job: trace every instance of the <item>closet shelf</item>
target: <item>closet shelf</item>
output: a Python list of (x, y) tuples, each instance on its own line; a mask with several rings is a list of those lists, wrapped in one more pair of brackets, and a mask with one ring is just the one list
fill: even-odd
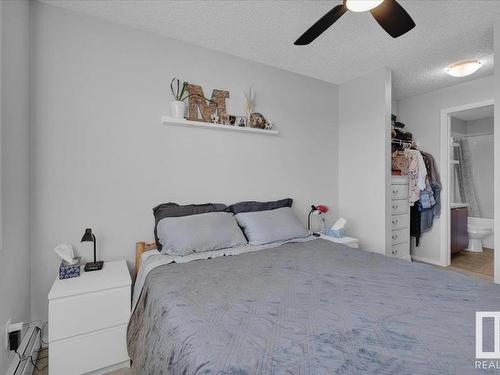
[(235, 131), (268, 135), (279, 135), (279, 131), (275, 130), (269, 130), (256, 128), (246, 127), (242, 127), (230, 125), (216, 124), (198, 121), (194, 121), (182, 119), (174, 118), (170, 116), (162, 116), (161, 120), (162, 124), (167, 125), (181, 126), (194, 127), (214, 129), (224, 130)]

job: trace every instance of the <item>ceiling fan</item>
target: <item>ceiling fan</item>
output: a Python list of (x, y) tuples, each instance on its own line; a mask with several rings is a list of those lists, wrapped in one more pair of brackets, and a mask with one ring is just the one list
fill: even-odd
[(295, 45), (306, 45), (311, 43), (337, 21), (343, 14), (349, 10), (355, 12), (359, 12), (370, 11), (372, 15), (382, 28), (390, 35), (394, 38), (401, 36), (415, 27), (414, 21), (401, 5), (394, 0), (343, 0), (342, 4), (336, 6), (322, 17), (294, 42)]

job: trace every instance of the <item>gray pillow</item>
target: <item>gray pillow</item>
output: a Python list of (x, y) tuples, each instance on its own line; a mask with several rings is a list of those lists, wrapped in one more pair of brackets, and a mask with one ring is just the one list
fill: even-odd
[(260, 245), (280, 241), (285, 241), (297, 238), (303, 238), (310, 235), (299, 220), (295, 215), (290, 207), (277, 208), (279, 209), (263, 211), (239, 213), (235, 216), (238, 223), (242, 228), (250, 244), (255, 245)]
[(203, 252), (236, 246), (248, 243), (231, 213), (221, 212), (206, 213), (179, 217), (167, 217), (160, 220), (157, 227), (158, 238), (162, 246), (162, 252), (171, 255), (181, 256), (190, 254), (194, 252)]
[(264, 202), (252, 201), (239, 202), (231, 205), (224, 210), (231, 213), (235, 214), (246, 212), (250, 212), (270, 210), (280, 208), (287, 207), (291, 207), (294, 199), (288, 198), (280, 200)]
[(206, 213), (211, 212), (215, 212), (224, 211), (227, 207), (223, 204), (213, 203), (199, 204), (179, 205), (173, 202), (161, 204), (153, 208), (153, 211), (155, 219), (155, 226), (154, 230), (155, 242), (156, 242), (158, 251), (162, 251), (162, 246), (159, 240), (157, 232), (157, 226), (160, 220), (167, 217), (176, 217), (192, 215)]

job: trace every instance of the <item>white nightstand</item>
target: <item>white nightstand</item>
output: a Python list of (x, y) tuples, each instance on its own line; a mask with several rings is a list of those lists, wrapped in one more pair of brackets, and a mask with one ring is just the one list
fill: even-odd
[(359, 240), (355, 238), (350, 237), (346, 237), (338, 238), (329, 236), (322, 234), (321, 233), (320, 238), (333, 242), (345, 245), (352, 248), (359, 248)]
[(84, 272), (82, 267), (80, 277), (62, 280), (56, 279), (49, 293), (49, 375), (88, 374), (102, 374), (123, 367), (129, 367), (129, 360), (126, 344), (126, 331), (130, 315), (131, 301), (131, 278), (126, 262), (122, 261), (105, 262), (102, 271)]

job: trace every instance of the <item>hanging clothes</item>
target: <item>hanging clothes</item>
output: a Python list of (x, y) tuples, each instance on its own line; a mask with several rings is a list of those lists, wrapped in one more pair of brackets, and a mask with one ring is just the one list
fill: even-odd
[(421, 191), (425, 190), (426, 186), (427, 171), (424, 160), (420, 151), (416, 150), (407, 150), (409, 151), (413, 151), (414, 154), (417, 159), (418, 166), (416, 167), (418, 168), (417, 173), (417, 186)]
[(429, 183), (432, 190), (434, 196), (435, 204), (433, 207), (433, 211), (435, 216), (440, 216), (441, 210), (441, 203), (440, 194), (442, 190), (442, 187), (436, 161), (433, 156), (429, 153), (421, 151), (421, 153), (425, 163), (427, 171)]
[(420, 239), (421, 233), (421, 215), (420, 211), (417, 206), (418, 204), (411, 207), (410, 208), (410, 236), (415, 238), (416, 240), (416, 245), (418, 248)]
[(439, 216), (441, 208), (440, 199), (440, 195), (442, 188), (436, 162), (432, 155), (418, 150), (410, 149), (396, 150), (392, 155), (392, 166), (393, 170), (400, 170), (403, 174), (408, 176), (409, 182), (409, 203), (411, 207), (410, 214), (410, 235), (416, 239), (416, 246), (419, 246), (421, 235), (432, 228), (435, 216)]
[(407, 175), (409, 180), (409, 202), (410, 206), (413, 206), (415, 202), (419, 200), (421, 191), (425, 189), (425, 178), (427, 173), (424, 161), (419, 151), (411, 149), (405, 149), (402, 151), (397, 151), (392, 154), (392, 169), (399, 170), (405, 175)]

